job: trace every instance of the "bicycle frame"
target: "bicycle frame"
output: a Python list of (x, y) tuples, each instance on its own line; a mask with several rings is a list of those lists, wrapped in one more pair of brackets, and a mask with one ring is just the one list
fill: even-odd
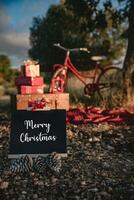
[[(113, 75), (118, 71), (119, 73), (119, 68), (110, 64), (103, 66), (101, 66), (100, 61), (104, 59), (104, 58), (97, 56), (93, 56), (95, 57), (91, 59), (96, 62), (95, 70), (94, 71), (93, 75), (87, 75), (89, 76), (82, 75), (80, 71), (79, 72), (73, 64), (70, 58), (70, 52), (79, 51), (84, 51), (89, 52), (87, 48), (82, 48), (68, 49), (62, 46), (58, 43), (53, 45), (56, 46), (65, 51), (66, 53), (65, 59), (63, 64), (55, 64), (53, 67), (54, 69), (57, 68), (52, 78), (49, 91), (51, 93), (63, 93), (64, 91), (67, 77), (67, 73), (69, 69), (73, 75), (74, 74), (84, 85), (84, 94), (87, 95), (92, 96), (96, 91), (98, 95), (99, 95), (102, 100), (103, 98), (101, 91), (107, 89), (110, 91), (110, 89), (115, 88), (113, 87), (115, 84), (114, 77)], [(113, 79), (108, 80), (109, 75), (110, 74), (106, 72), (112, 72), (113, 76), (112, 74)], [(107, 80), (104, 79), (107, 78)], [(98, 72), (99, 69), (99, 74)], [(114, 70), (114, 74), (113, 72)]]
[(81, 82), (85, 85), (87, 84), (84, 79), (86, 78), (90, 78), (92, 79), (92, 83), (90, 84), (94, 84), (95, 82), (96, 77), (98, 69), (99, 68), (100, 68), (99, 64), (96, 64), (94, 74), (93, 76), (87, 76), (89, 77), (85, 76), (82, 76), (81, 74), (75, 67), (72, 63), (70, 57), (70, 53), (71, 52), (67, 51), (66, 55), (63, 66), (62, 64), (56, 64), (52, 67), (54, 67), (54, 69), (58, 67), (63, 68), (64, 71), (65, 69), (67, 74), (67, 70), (69, 67), (69, 69)]
[[(64, 92), (65, 85), (67, 77), (67, 70), (69, 69), (84, 85), (84, 93), (89, 95), (93, 95), (92, 94), (100, 89), (100, 85), (102, 89), (102, 86), (105, 87), (105, 85), (101, 83), (101, 86), (98, 81), (98, 77), (103, 73), (103, 75), (106, 69), (106, 68), (104, 69), (101, 67), (99, 59), (96, 63), (95, 69), (93, 75), (83, 76), (76, 68), (71, 61), (70, 56), (70, 52), (79, 51), (83, 51), (90, 52), (86, 49), (88, 48), (82, 48), (68, 49), (62, 46), (58, 43), (53, 45), (56, 46), (60, 48), (65, 51), (66, 51), (66, 55), (63, 64), (56, 64), (52, 67), (55, 68), (53, 69), (58, 68), (55, 72), (52, 79), (50, 87), (50, 92), (53, 93), (60, 92), (60, 93)], [(99, 68), (100, 72), (98, 74), (98, 70)], [(88, 82), (87, 84), (87, 80), (88, 78)]]

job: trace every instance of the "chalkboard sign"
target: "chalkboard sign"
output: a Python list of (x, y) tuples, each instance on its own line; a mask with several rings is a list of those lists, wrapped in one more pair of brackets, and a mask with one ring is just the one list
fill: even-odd
[(19, 156), (19, 155), (28, 154), (34, 157), (34, 156), (38, 155), (47, 154), (54, 152), (60, 153), (62, 154), (66, 153), (66, 111), (64, 110), (37, 111), (34, 112), (30, 111), (24, 111), (20, 110), (22, 111), (15, 111), (12, 113), (11, 122), (11, 132), (10, 141), (9, 158), (15, 158)]

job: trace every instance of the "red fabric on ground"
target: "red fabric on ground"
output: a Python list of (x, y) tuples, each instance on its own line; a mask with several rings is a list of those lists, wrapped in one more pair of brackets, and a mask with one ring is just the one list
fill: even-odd
[(66, 118), (67, 123), (79, 124), (86, 123), (100, 123), (104, 122), (111, 123), (116, 123), (118, 124), (123, 123), (134, 124), (134, 112), (130, 112), (127, 110), (123, 108), (115, 108), (111, 110), (105, 110), (98, 107), (90, 107), (86, 108), (82, 108), (70, 109), (67, 113), (67, 120)]

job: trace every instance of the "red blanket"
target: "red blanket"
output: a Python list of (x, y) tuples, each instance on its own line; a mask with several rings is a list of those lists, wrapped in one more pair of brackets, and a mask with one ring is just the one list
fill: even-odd
[(127, 110), (123, 108), (115, 108), (111, 110), (105, 110), (98, 107), (91, 107), (87, 108), (82, 108), (70, 109), (67, 113), (67, 123), (80, 124), (85, 123), (83, 124), (90, 123), (100, 123), (104, 122), (111, 123), (115, 123), (122, 124), (120, 123), (134, 124), (134, 112), (130, 112)]

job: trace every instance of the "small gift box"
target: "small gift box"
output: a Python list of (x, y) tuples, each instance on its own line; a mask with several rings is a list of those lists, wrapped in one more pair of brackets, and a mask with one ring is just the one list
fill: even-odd
[(39, 65), (30, 64), (26, 64), (22, 66), (21, 65), (21, 70), (24, 76), (31, 77), (35, 77), (40, 76), (40, 69)]
[[(20, 94), (16, 95), (16, 109), (19, 110), (27, 110), (28, 106), (28, 102), (40, 101), (41, 99), (45, 99), (47, 102), (45, 109), (47, 107), (51, 109), (62, 109), (69, 110), (69, 95), (68, 93), (64, 93), (54, 94), (46, 93), (44, 94)], [(39, 107), (38, 108), (39, 110)]]
[(19, 86), (18, 90), (19, 88), (19, 93), (22, 94), (43, 94), (44, 90), (43, 91), (44, 87), (42, 86), (28, 86), (23, 85)]
[(15, 79), (15, 84), (18, 86), (22, 85), (37, 86), (43, 86), (44, 82), (43, 79), (44, 78), (40, 76), (36, 77), (32, 77), (20, 76)]

